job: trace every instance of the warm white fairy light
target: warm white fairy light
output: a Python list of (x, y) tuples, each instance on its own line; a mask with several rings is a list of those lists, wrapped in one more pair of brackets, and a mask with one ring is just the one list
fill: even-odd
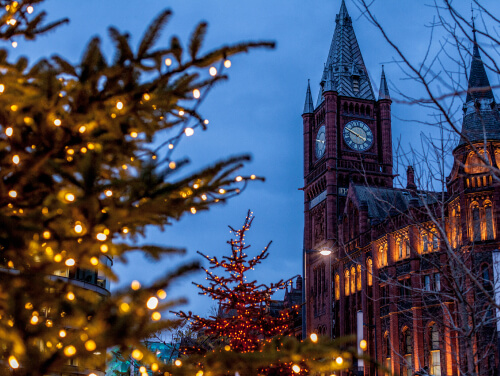
[(107, 253), (109, 249), (108, 245), (104, 244), (103, 243), (100, 247), (100, 251), (103, 253)]
[(13, 48), (17, 48), (18, 44), (16, 41), (13, 41), (11, 44)]
[(151, 98), (151, 96), (147, 93), (146, 92), (143, 96), (143, 98), (145, 101), (149, 101)]
[(85, 134), (86, 129), (86, 128), (87, 127), (82, 125), (79, 129), (79, 132), (83, 134), (84, 132)]
[(197, 212), (196, 208), (192, 207), (190, 210), (192, 214), (195, 214)]
[(151, 317), (153, 321), (157, 321), (161, 319), (161, 313), (156, 311), (152, 313)]
[(111, 197), (113, 194), (114, 193), (110, 190), (106, 190), (105, 193), (105, 194), (107, 197)]
[(176, 163), (172, 161), (169, 163), (169, 168), (171, 169), (175, 169), (176, 167)]
[(27, 7), (27, 12), (30, 14), (32, 14), (34, 10), (33, 5), (32, 7), (31, 5)]
[(15, 369), (19, 368), (19, 363), (15, 357), (14, 356), (10, 356), (8, 360), (9, 364), (11, 368)]
[(311, 341), (314, 343), (316, 343), (318, 341), (318, 337), (316, 333), (312, 333), (310, 336)]
[(336, 362), (338, 365), (342, 365), (343, 361), (343, 358), (340, 356), (336, 358)]
[(212, 76), (215, 76), (217, 74), (217, 70), (216, 68), (212, 66), (209, 70), (209, 74)]
[(78, 234), (82, 233), (83, 231), (83, 227), (81, 223), (77, 222), (74, 227), (74, 231)]
[(204, 122), (205, 125), (208, 125), (209, 124), (209, 120), (207, 119), (205, 119)]
[(194, 133), (194, 132), (193, 128), (187, 127), (189, 128), (185, 128), (184, 132), (187, 137), (188, 135), (188, 137), (193, 135)]
[(8, 127), (7, 129), (6, 127), (5, 134), (9, 137), (13, 135), (13, 129), (12, 127)]
[(66, 331), (63, 329), (59, 331), (59, 337), (63, 338), (66, 337)]
[(194, 89), (193, 92), (193, 97), (196, 99), (200, 98), (201, 94), (199, 90), (198, 89)]
[(66, 346), (63, 351), (65, 356), (70, 357), (76, 354), (76, 348), (72, 345), (68, 345), (70, 346)]
[(183, 116), (185, 114), (184, 110), (179, 110), (178, 114), (181, 116)]
[(107, 239), (107, 235), (103, 233), (99, 233), (96, 235), (96, 239), (100, 241), (105, 241)]
[(227, 58), (224, 62), (224, 67), (226, 68), (230, 68), (231, 66), (231, 61), (228, 59)]
[(85, 347), (87, 351), (94, 351), (96, 348), (97, 347), (96, 344), (94, 340), (89, 340), (85, 342)]
[(165, 65), (167, 66), (171, 66), (172, 64), (172, 60), (170, 58), (166, 58), (165, 61)]
[(163, 299), (162, 300), (166, 298), (167, 297), (167, 293), (162, 289), (161, 289), (157, 291), (157, 297), (158, 295), (159, 299)]
[(20, 163), (20, 159), (19, 155), (14, 155), (12, 158), (12, 162), (17, 165), (18, 164)]
[(119, 110), (123, 109), (123, 102), (119, 101), (116, 103), (116, 108)]
[(241, 182), (243, 180), (242, 176), (237, 176), (235, 179), (236, 182)]
[(131, 355), (132, 355), (133, 358), (140, 361), (143, 357), (143, 353), (140, 350), (136, 349), (134, 350), (133, 350)]
[(3, 93), (5, 90), (5, 85), (4, 84), (0, 84), (0, 93)]
[(66, 193), (64, 197), (66, 201), (71, 202), (72, 202), (76, 199), (75, 198), (74, 194), (70, 193)]
[(76, 262), (75, 261), (73, 258), (70, 258), (66, 260), (65, 265), (68, 266), (74, 266)]
[(8, 195), (12, 198), (16, 198), (17, 196), (17, 192), (14, 190), (10, 190), (12, 191), (9, 191)]
[(67, 299), (71, 301), (75, 299), (75, 296), (73, 292), (68, 292), (66, 296)]
[(53, 123), (54, 123), (55, 126), (60, 126), (62, 123), (60, 119), (55, 119)]
[(91, 257), (90, 261), (91, 265), (96, 266), (99, 264), (99, 261), (97, 257)]
[(154, 297), (150, 297), (148, 300), (146, 305), (148, 309), (153, 310), (158, 306), (158, 298)]

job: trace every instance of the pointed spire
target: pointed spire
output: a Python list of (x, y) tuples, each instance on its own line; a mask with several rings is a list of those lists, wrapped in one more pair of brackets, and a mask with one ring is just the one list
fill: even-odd
[(499, 107), (495, 100), (484, 65), (481, 59), (479, 48), (476, 37), (474, 20), (472, 24), (473, 30), (473, 49), (466, 101), (463, 108), (464, 112), (462, 127), (462, 136), (459, 145), (466, 143), (467, 141), (474, 142), (481, 142), (485, 140), (500, 140), (500, 118)]
[(383, 64), (382, 66), (382, 70), (380, 86), (379, 91), (379, 95), (378, 100), (386, 99), (390, 99), (390, 96), (388, 86), (385, 75), (384, 66)]
[[(335, 85), (334, 89), (339, 95), (371, 100), (375, 99), (371, 85), (362, 56), (354, 31), (352, 24), (352, 20), (348, 12), (344, 0), (342, 0), (339, 12), (336, 17), (336, 25), (329, 52), (327, 59), (325, 72), (329, 71), (331, 75), (331, 80)], [(322, 87), (318, 96), (318, 105), (322, 100)]]
[(311, 93), (310, 84), (310, 80), (308, 80), (308, 84), (306, 93), (306, 97), (305, 102), (303, 114), (310, 114), (314, 113), (314, 107)]
[(331, 65), (327, 71), (327, 73), (325, 83), (323, 87), (323, 92), (331, 91), (335, 91), (336, 89), (332, 68)]

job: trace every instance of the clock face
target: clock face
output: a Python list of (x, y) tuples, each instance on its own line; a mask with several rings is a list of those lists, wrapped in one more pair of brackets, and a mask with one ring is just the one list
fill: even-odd
[(365, 151), (370, 148), (373, 143), (373, 133), (367, 125), (361, 121), (357, 120), (354, 120), (347, 123), (344, 128), (343, 132), (343, 136), (345, 141), (350, 148), (356, 151)]
[(320, 127), (316, 136), (315, 147), (315, 154), (317, 159), (320, 159), (324, 154), (326, 146), (325, 130), (325, 126), (324, 125)]

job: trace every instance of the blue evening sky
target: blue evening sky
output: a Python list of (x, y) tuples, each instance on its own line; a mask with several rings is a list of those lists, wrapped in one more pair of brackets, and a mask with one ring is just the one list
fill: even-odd
[[(187, 256), (151, 263), (135, 254), (127, 265), (114, 264), (124, 284), (136, 279), (146, 283), (172, 268), (174, 264), (196, 258), (196, 250), (218, 256), (229, 250), (226, 242), (230, 236), (227, 225), (240, 226), (248, 209), (253, 209), (256, 219), (247, 240), (252, 246), (247, 253), (254, 255), (271, 240), (270, 256), (251, 276), (261, 282), (268, 283), (300, 274), (303, 231), (303, 195), (299, 190), (303, 185), (302, 132), (302, 112), (307, 82), (311, 78), (313, 98), (317, 98), (319, 83), (335, 26), (335, 17), (340, 7), (340, 0), (256, 0), (250, 1), (216, 0), (87, 0), (83, 1), (47, 0), (45, 6), (51, 19), (69, 17), (72, 22), (34, 42), (21, 41), (12, 54), (25, 54), (33, 60), (56, 53), (72, 61), (79, 59), (88, 40), (95, 35), (102, 35), (104, 48), (110, 51), (111, 45), (106, 28), (111, 25), (130, 32), (134, 46), (151, 20), (161, 9), (170, 8), (175, 12), (160, 42), (166, 44), (172, 34), (180, 36), (185, 45), (198, 20), (208, 20), (209, 30), (204, 47), (205, 51), (226, 43), (251, 40), (272, 40), (278, 42), (275, 50), (254, 51), (234, 58), (232, 67), (227, 71), (231, 79), (214, 89), (201, 108), (202, 114), (211, 121), (207, 130), (182, 141), (174, 157), (190, 156), (193, 167), (199, 167), (225, 156), (250, 153), (253, 159), (244, 172), (265, 176), (266, 183), (255, 182), (241, 195), (207, 212), (186, 216), (162, 233), (155, 230), (149, 231), (147, 241), (188, 248)], [(433, 11), (428, 5), (434, 1), (375, 0), (373, 9), (379, 21), (387, 27), (387, 32), (414, 61), (420, 61), (427, 48)], [(385, 64), (390, 90), (396, 86), (401, 90), (416, 90), (414, 85), (402, 79), (403, 75), (396, 65), (390, 63), (395, 55), (376, 29), (364, 18), (351, 0), (345, 2), (353, 21), (355, 31), (376, 94), (380, 80), (381, 65)], [(401, 120), (411, 118), (425, 119), (426, 115), (422, 109), (393, 103), (393, 145), (401, 137), (402, 145), (417, 144), (420, 133), (431, 131), (423, 126)], [(190, 281), (204, 282), (203, 273), (183, 279), (170, 293), (189, 297), (189, 309), (199, 314), (206, 314), (212, 302), (204, 297), (198, 297)], [(470, 17), (470, 1), (455, 2), (466, 17)], [(492, 14), (500, 14), (500, 3), (489, 1)], [(492, 84), (498, 84), (498, 78), (489, 74)]]

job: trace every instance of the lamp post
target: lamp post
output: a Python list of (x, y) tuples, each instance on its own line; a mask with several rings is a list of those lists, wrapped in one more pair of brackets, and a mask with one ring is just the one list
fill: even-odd
[[(302, 339), (304, 340), (307, 335), (306, 325), (307, 305), (306, 293), (307, 289), (306, 285), (307, 281), (307, 270), (306, 265), (307, 259), (307, 255), (313, 253), (319, 253), (324, 256), (329, 256), (329, 280), (331, 277), (331, 258), (332, 250), (328, 248), (324, 248), (319, 250), (303, 250), (303, 257), (302, 274), (303, 278), (302, 289)], [(332, 295), (331, 297), (332, 289), (332, 281), (330, 279), (329, 286), (328, 291), (329, 299), (328, 297), (329, 311), (329, 320), (331, 328), (330, 333), (330, 337), (332, 337)]]

